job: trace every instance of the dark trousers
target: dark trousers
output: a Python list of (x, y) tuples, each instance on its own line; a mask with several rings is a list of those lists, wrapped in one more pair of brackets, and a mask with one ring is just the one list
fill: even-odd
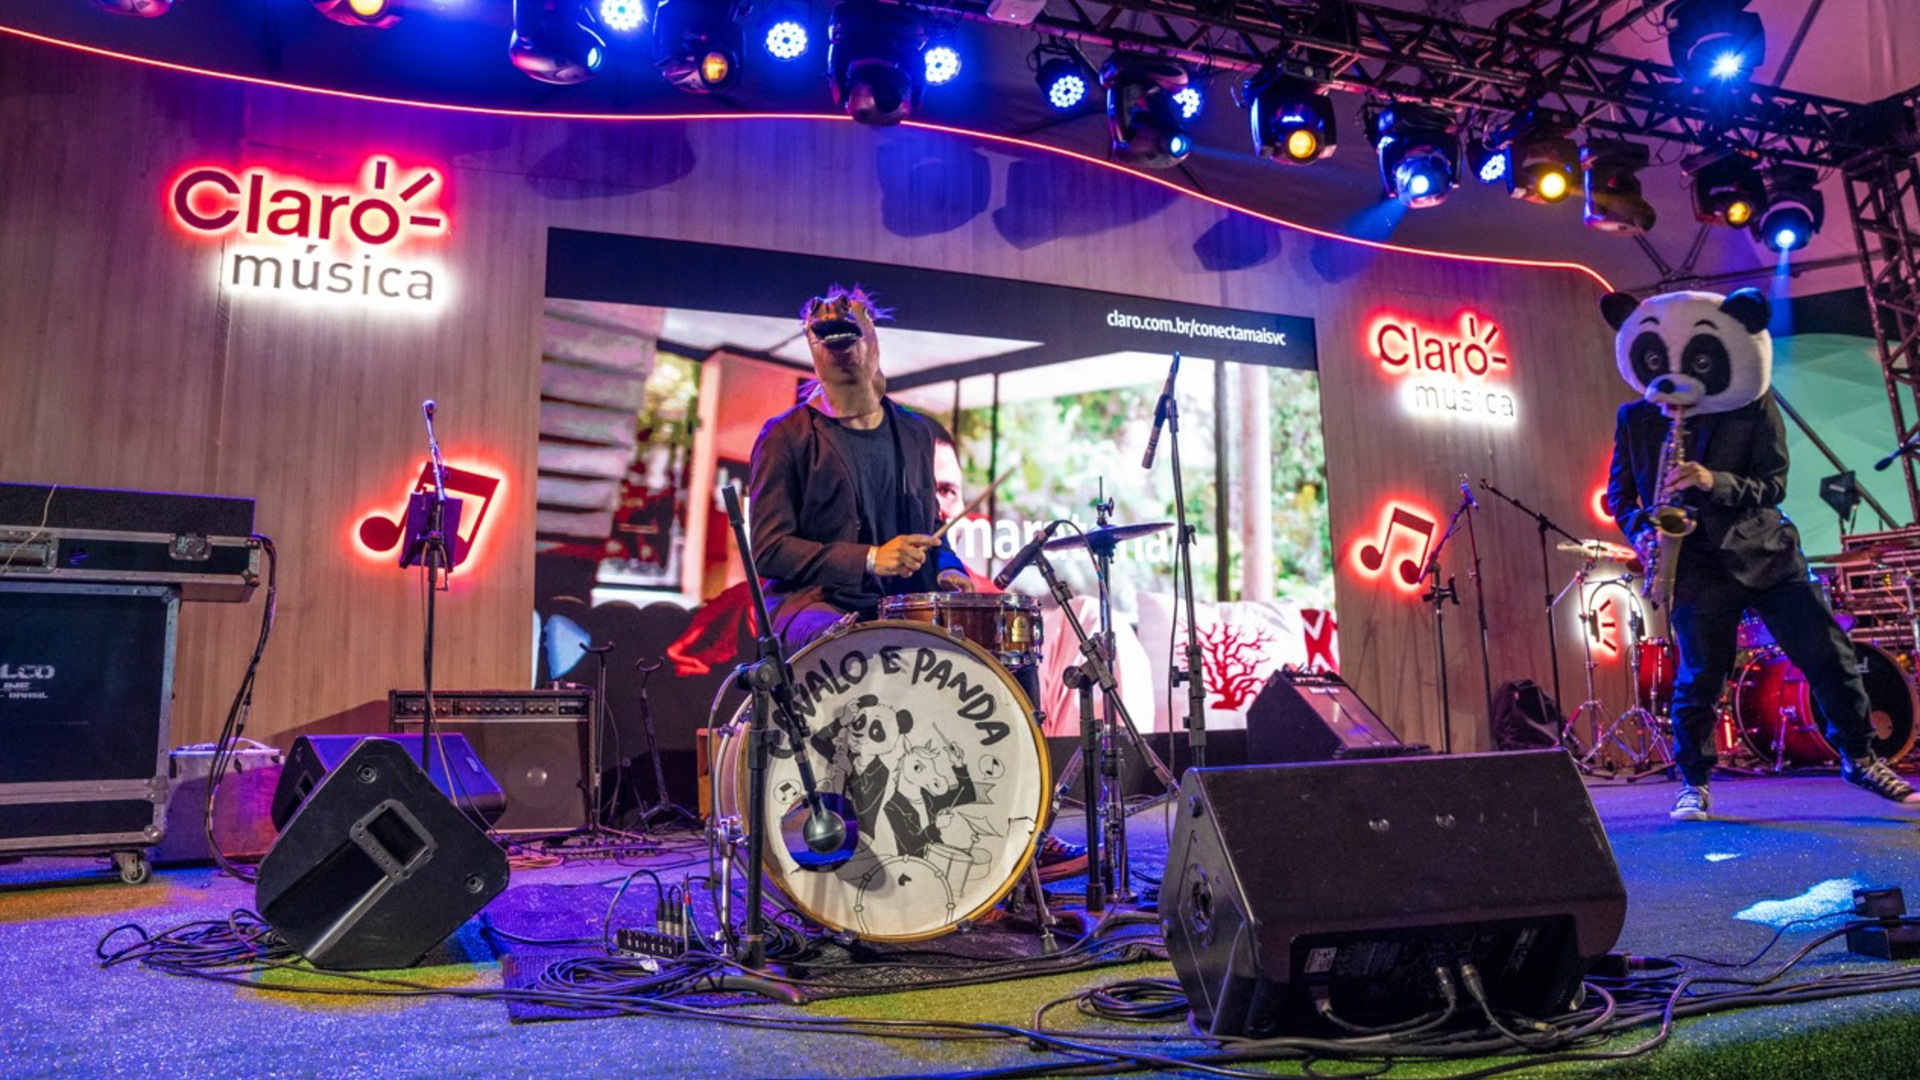
[(1678, 568), (1670, 625), (1679, 653), (1674, 689), (1673, 720), (1674, 758), (1685, 781), (1696, 785), (1706, 783), (1717, 760), (1714, 733), (1717, 703), (1735, 662), (1738, 626), (1744, 609), (1754, 609), (1790, 662), (1806, 676), (1810, 696), (1826, 723), (1826, 736), (1837, 752), (1854, 759), (1870, 754), (1869, 706), (1852, 645), (1810, 580), (1793, 578), (1766, 589), (1748, 589), (1716, 566), (1684, 563)]

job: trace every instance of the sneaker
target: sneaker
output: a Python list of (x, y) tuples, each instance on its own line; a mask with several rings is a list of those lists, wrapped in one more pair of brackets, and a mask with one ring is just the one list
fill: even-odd
[(1039, 876), (1044, 883), (1071, 877), (1086, 872), (1089, 852), (1086, 847), (1062, 841), (1049, 833), (1043, 836), (1038, 846), (1035, 857), (1039, 867)]
[(1673, 821), (1699, 821), (1708, 819), (1711, 806), (1711, 794), (1708, 785), (1703, 784), (1696, 786), (1683, 781), (1674, 805), (1669, 815)]
[(1842, 761), (1841, 775), (1848, 783), (1888, 800), (1903, 804), (1913, 805), (1920, 804), (1920, 795), (1908, 781), (1898, 775), (1885, 760), (1874, 755), (1861, 758), (1847, 758)]

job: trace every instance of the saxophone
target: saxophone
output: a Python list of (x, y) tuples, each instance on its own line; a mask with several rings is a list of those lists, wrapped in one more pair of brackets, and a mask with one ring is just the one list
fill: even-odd
[[(1678, 555), (1682, 540), (1698, 526), (1692, 509), (1670, 500), (1650, 506), (1647, 517), (1652, 527), (1651, 532), (1643, 532), (1638, 545), (1645, 575), (1640, 593), (1656, 608), (1667, 609), (1671, 604)], [(1656, 491), (1665, 487), (1674, 469), (1685, 461), (1685, 410), (1675, 406), (1671, 413), (1669, 431), (1663, 444), (1656, 482)]]

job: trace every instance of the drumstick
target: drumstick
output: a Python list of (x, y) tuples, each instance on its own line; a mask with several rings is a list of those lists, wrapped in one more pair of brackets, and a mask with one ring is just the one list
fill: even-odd
[(1005, 471), (956, 515), (941, 525), (931, 536), (935, 541), (939, 541), (956, 522), (977, 510), (1012, 474), (1018, 466), (1014, 466)]

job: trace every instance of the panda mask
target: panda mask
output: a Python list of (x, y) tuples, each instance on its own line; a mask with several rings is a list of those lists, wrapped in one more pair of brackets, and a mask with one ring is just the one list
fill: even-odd
[(1617, 332), (1615, 346), (1617, 370), (1633, 389), (1668, 414), (1678, 407), (1695, 416), (1733, 411), (1760, 399), (1770, 388), (1772, 347), (1767, 327), (1771, 313), (1767, 298), (1751, 287), (1724, 297), (1713, 293), (1687, 291), (1664, 294), (1642, 301), (1624, 293), (1611, 293), (1602, 299), (1602, 313)]

